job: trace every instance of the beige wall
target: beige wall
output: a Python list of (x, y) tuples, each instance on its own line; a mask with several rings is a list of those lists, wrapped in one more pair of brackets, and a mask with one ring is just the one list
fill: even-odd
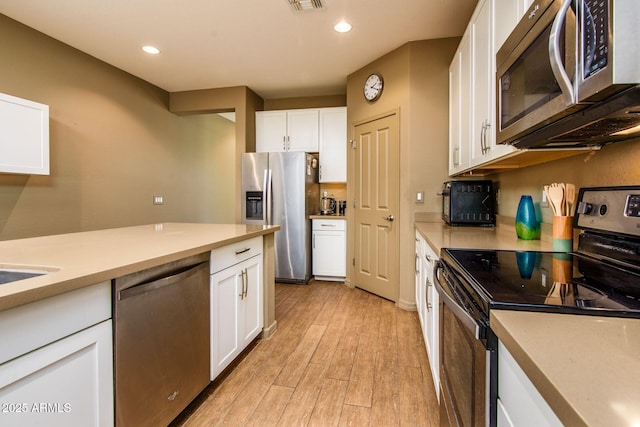
[(549, 207), (541, 208), (540, 204), (543, 186), (552, 182), (572, 182), (578, 187), (627, 185), (640, 185), (640, 139), (636, 139), (617, 143), (606, 146), (590, 155), (586, 154), (559, 160), (525, 168), (493, 175), (488, 177), (496, 182), (500, 192), (498, 214), (509, 217), (514, 217), (521, 194), (530, 194), (537, 206), (538, 213), (543, 222), (552, 223), (552, 213)]
[[(234, 193), (229, 190), (228, 179), (235, 149), (235, 125), (216, 115), (179, 116), (168, 112), (169, 93), (5, 17), (0, 17), (0, 92), (48, 104), (50, 109), (51, 176), (0, 174), (0, 240), (165, 221), (213, 222), (234, 222)], [(164, 195), (165, 205), (152, 205), (152, 195)]]
[[(414, 219), (417, 212), (439, 212), (440, 204), (436, 195), (443, 181), (447, 179), (448, 127), (448, 68), (459, 41), (458, 37), (444, 39), (410, 42), (348, 76), (347, 82), (348, 126), (351, 133), (354, 123), (380, 116), (391, 111), (399, 111), (400, 135), (400, 211), (397, 215), (400, 232), (400, 285), (398, 305), (407, 308), (414, 306)], [(362, 96), (362, 87), (367, 76), (373, 72), (379, 72), (383, 77), (385, 85), (381, 98), (374, 104), (367, 103)], [(348, 229), (348, 260), (353, 259), (353, 226)], [(416, 191), (425, 191), (425, 203), (419, 204), (414, 201)], [(348, 283), (353, 274), (352, 265), (348, 262)], [(348, 187), (349, 200), (353, 200), (353, 188)], [(353, 160), (350, 155), (350, 175), (353, 170)], [(351, 174), (348, 179), (353, 182)]]
[(264, 111), (275, 110), (295, 109), (312, 108), (316, 108), (335, 107), (346, 106), (346, 95), (334, 95), (332, 96), (302, 97), (290, 98), (269, 99), (264, 101)]

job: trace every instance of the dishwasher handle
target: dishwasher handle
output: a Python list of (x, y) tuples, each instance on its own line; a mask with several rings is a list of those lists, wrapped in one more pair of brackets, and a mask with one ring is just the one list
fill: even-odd
[(208, 262), (205, 261), (194, 265), (187, 266), (181, 269), (176, 270), (162, 277), (149, 282), (145, 282), (122, 290), (118, 292), (118, 301), (120, 301), (169, 286), (179, 283), (197, 273), (204, 268), (208, 268)]

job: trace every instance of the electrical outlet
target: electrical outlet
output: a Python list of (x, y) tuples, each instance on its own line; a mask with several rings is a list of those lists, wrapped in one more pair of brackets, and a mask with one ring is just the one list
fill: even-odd
[(154, 196), (153, 199), (153, 204), (156, 205), (162, 205), (164, 203), (163, 196)]
[(540, 205), (541, 207), (548, 208), (549, 206), (549, 204), (546, 193), (543, 188), (542, 191), (542, 195)]
[(423, 203), (424, 201), (424, 193), (421, 191), (416, 193), (416, 202), (419, 203)]

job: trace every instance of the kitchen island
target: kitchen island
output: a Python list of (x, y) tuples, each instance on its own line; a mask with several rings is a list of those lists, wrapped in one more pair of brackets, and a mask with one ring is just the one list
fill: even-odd
[[(541, 396), (563, 425), (583, 425), (590, 426), (611, 425), (628, 426), (637, 425), (640, 420), (640, 369), (640, 345), (635, 337), (640, 336), (640, 320), (584, 315), (576, 315), (520, 311), (492, 310), (490, 320), (491, 328)], [(543, 234), (542, 240), (524, 241), (517, 238), (513, 225), (505, 223), (494, 228), (466, 227), (451, 227), (441, 222), (416, 222), (415, 227), (437, 254), (443, 247), (509, 250), (552, 251), (551, 240)]]
[[(0, 242), (0, 268), (17, 268), (49, 271), (49, 274), (0, 285), (0, 311), (46, 298), (177, 260), (258, 236), (271, 236), (280, 226), (261, 226), (229, 224), (162, 223), (128, 227), (12, 240)], [(264, 327), (271, 325), (275, 319), (269, 318)], [(265, 300), (272, 299), (265, 292)], [(265, 256), (273, 256), (273, 246), (270, 253)], [(264, 313), (273, 312), (272, 307)]]
[[(274, 255), (273, 234), (280, 227), (225, 224), (195, 224), (165, 223), (0, 242), (0, 268), (7, 270), (30, 270), (46, 274), (0, 285), (0, 392), (0, 425), (87, 425), (110, 426), (114, 425), (114, 351), (130, 349), (135, 344), (134, 352), (145, 351), (151, 356), (166, 353), (174, 340), (182, 336), (190, 336), (203, 343), (199, 348), (180, 346), (191, 350), (184, 354), (204, 356), (203, 384), (207, 384), (209, 348), (220, 348), (215, 331), (230, 329), (237, 318), (229, 318), (229, 309), (218, 315), (219, 306), (237, 306), (233, 300), (253, 301), (249, 318), (253, 320), (250, 338), (271, 336), (276, 328), (274, 305)], [(161, 395), (159, 400), (174, 408), (167, 411), (172, 419), (196, 395), (187, 393), (179, 375), (167, 387), (174, 392)], [(176, 313), (182, 317), (195, 313), (206, 322), (200, 334), (191, 329), (180, 331), (173, 328)], [(151, 274), (143, 286), (112, 293), (112, 280), (130, 275), (135, 280), (143, 271)], [(117, 317), (117, 302), (130, 304), (134, 297), (150, 317), (141, 319)], [(158, 301), (159, 292), (172, 298), (172, 289), (196, 290), (204, 297), (195, 300), (184, 297), (165, 299), (162, 311), (154, 311), (151, 301)], [(231, 300), (218, 301), (218, 269), (231, 275), (221, 286), (243, 286), (240, 299), (237, 289), (231, 289)], [(135, 341), (119, 346), (117, 337), (125, 338), (127, 334), (118, 334), (116, 325), (140, 325), (142, 332)], [(153, 332), (157, 335), (152, 353), (138, 342)], [(152, 324), (165, 325), (160, 329), (145, 329)], [(197, 263), (185, 270), (187, 259)], [(209, 321), (213, 332), (209, 344)], [(209, 286), (213, 297), (209, 303)], [(134, 375), (126, 376), (127, 384)]]

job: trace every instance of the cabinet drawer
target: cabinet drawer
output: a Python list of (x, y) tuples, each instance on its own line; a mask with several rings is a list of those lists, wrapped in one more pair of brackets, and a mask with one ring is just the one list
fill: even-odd
[(346, 227), (346, 220), (342, 219), (312, 219), (312, 227), (314, 231), (344, 231)]
[(101, 283), (20, 306), (0, 312), (0, 364), (110, 318), (111, 318), (111, 283), (107, 281)]
[(262, 236), (231, 244), (211, 251), (210, 273), (215, 273), (245, 260), (262, 253), (263, 243)]

